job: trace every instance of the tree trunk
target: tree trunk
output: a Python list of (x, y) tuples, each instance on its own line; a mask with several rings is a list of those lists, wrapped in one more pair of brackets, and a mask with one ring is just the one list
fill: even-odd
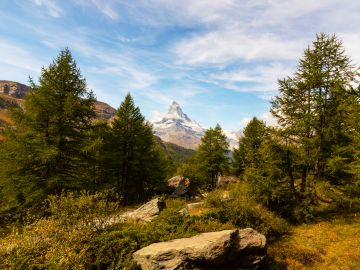
[(305, 192), (307, 175), (307, 170), (308, 170), (306, 165), (303, 165), (302, 168), (301, 185), (300, 183), (300, 192), (304, 193)]
[(294, 179), (291, 166), (290, 151), (291, 150), (287, 149), (286, 154), (287, 164), (287, 168), (288, 174), (290, 181), (290, 188), (293, 193), (294, 196), (296, 196), (295, 182)]

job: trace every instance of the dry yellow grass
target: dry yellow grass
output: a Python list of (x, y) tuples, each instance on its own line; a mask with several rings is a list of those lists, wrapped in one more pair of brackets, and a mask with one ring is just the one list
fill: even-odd
[(360, 213), (339, 217), (335, 217), (330, 221), (323, 221), (316, 224), (310, 224), (298, 226), (293, 229), (289, 235), (285, 236), (275, 243), (271, 244), (268, 251), (270, 259), (270, 269), (274, 269), (279, 270), (284, 269), (291, 270), (306, 269), (347, 270), (356, 270), (360, 269)]

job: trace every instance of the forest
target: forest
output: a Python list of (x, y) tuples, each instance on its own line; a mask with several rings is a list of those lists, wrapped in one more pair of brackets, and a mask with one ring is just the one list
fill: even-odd
[[(69, 49), (64, 48), (48, 67), (43, 67), (38, 81), (30, 79), (31, 91), (27, 94), (22, 107), (9, 109), (12, 124), (1, 130), (0, 151), (0, 269), (137, 269), (130, 254), (150, 243), (195, 235), (200, 232), (216, 231), (222, 229), (251, 227), (266, 235), (270, 242), (267, 269), (325, 269), (315, 267), (316, 263), (323, 263), (319, 258), (318, 251), (295, 246), (294, 253), (282, 254), (283, 242), (278, 241), (295, 229), (295, 236), (305, 225), (336, 219), (336, 224), (351, 217), (355, 220), (360, 208), (360, 99), (359, 70), (347, 55), (341, 40), (337, 36), (320, 33), (304, 51), (298, 62), (296, 72), (278, 80), (278, 94), (271, 100), (271, 112), (278, 122), (277, 126), (267, 126), (265, 122), (255, 117), (245, 127), (237, 148), (231, 150), (220, 125), (207, 129), (196, 151), (167, 146), (153, 134), (152, 127), (136, 105), (129, 92), (117, 109), (115, 119), (110, 123), (95, 117), (94, 104), (96, 97), (89, 89)], [(114, 224), (108, 227), (98, 226), (98, 220), (134, 207), (158, 196), (164, 197), (168, 206), (160, 216), (149, 224), (135, 223)], [(184, 198), (172, 198), (167, 192), (167, 179), (180, 174), (191, 180), (191, 196)], [(204, 215), (183, 216), (177, 213), (188, 202), (202, 196), (205, 203)], [(238, 182), (226, 188), (231, 200), (222, 200), (223, 190), (217, 186), (219, 176), (237, 176)], [(339, 262), (341, 266), (347, 263), (348, 268), (328, 268), (333, 269), (357, 269), (360, 265), (358, 252), (346, 262)], [(290, 242), (285, 243), (292, 250)]]

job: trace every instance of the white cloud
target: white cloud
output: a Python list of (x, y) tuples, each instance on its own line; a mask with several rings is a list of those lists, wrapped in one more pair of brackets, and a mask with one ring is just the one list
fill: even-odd
[[(271, 112), (265, 112), (260, 117), (256, 117), (260, 120), (264, 121), (267, 126), (269, 126), (274, 127), (278, 125), (277, 119), (273, 116)], [(254, 117), (244, 117), (241, 122), (244, 128), (245, 127), (246, 127), (253, 118)]]
[(245, 61), (260, 60), (264, 61), (269, 60), (293, 60), (298, 58), (301, 54), (306, 43), (303, 39), (292, 40), (281, 38), (271, 34), (265, 34), (251, 35), (244, 33), (240, 30), (227, 30), (223, 31), (216, 31), (203, 35), (184, 40), (177, 44), (174, 49), (180, 63), (192, 65), (211, 64), (216, 65), (229, 64), (240, 60)]
[(247, 117), (243, 118), (241, 122), (244, 127), (248, 126), (246, 125), (253, 119), (250, 117)]
[[(251, 91), (254, 92), (273, 92), (277, 90), (277, 80), (293, 74), (294, 70), (288, 65), (286, 65), (279, 62), (273, 62), (270, 64), (266, 64), (258, 65), (253, 68), (244, 68), (227, 72), (214, 73), (209, 77), (213, 80), (230, 85), (235, 90), (237, 89), (241, 92)], [(235, 85), (240, 83), (254, 83), (256, 84), (249, 89), (244, 87)]]
[(58, 18), (62, 16), (64, 12), (63, 11), (61, 7), (60, 7), (56, 1), (52, 0), (33, 0), (36, 5), (39, 6), (45, 6), (47, 9), (51, 17)]
[(360, 34), (358, 33), (352, 33), (344, 34), (340, 33), (339, 36), (343, 42), (343, 44), (346, 50), (346, 54), (351, 57), (350, 58), (353, 62), (353, 64), (359, 67), (360, 65), (360, 45), (359, 47), (360, 41)]
[(273, 126), (273, 127), (278, 125), (277, 119), (273, 116), (271, 112), (266, 112), (259, 118), (262, 120), (266, 123), (267, 126)]

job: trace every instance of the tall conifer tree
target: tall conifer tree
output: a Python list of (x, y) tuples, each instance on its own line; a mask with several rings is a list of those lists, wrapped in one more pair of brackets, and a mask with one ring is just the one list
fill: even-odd
[(80, 188), (82, 176), (79, 172), (80, 167), (84, 164), (82, 153), (84, 145), (84, 132), (89, 130), (94, 113), (94, 97), (92, 92), (87, 91), (85, 79), (81, 75), (69, 50), (64, 48), (53, 62), (46, 68), (42, 68), (38, 85), (31, 80), (31, 90), (25, 98), (24, 108), (13, 112), (14, 128), (10, 128), (6, 131), (4, 144), (0, 159), (0, 172), (5, 190), (14, 190), (18, 201), (22, 203), (41, 200), (48, 194), (55, 194), (69, 188)]
[(127, 205), (130, 202), (136, 202), (149, 195), (155, 189), (162, 184), (165, 175), (166, 163), (165, 156), (161, 155), (161, 149), (156, 143), (153, 135), (151, 126), (142, 115), (139, 108), (135, 106), (132, 97), (128, 94), (117, 110), (115, 119), (112, 124), (110, 139), (108, 147), (109, 166), (118, 195), (122, 198), (123, 205)]
[(229, 145), (227, 141), (226, 142), (226, 137), (218, 123), (215, 128), (211, 128), (207, 130), (201, 140), (201, 144), (199, 145), (197, 154), (197, 158), (200, 164), (200, 167), (206, 171), (209, 178), (210, 185), (215, 188), (218, 176), (228, 170), (229, 160)]
[[(342, 44), (335, 35), (331, 36), (324, 34), (318, 34), (311, 47), (305, 50), (303, 58), (300, 59), (297, 72), (292, 76), (279, 81), (279, 90), (280, 94), (276, 97), (272, 105), (272, 111), (282, 128), (282, 134), (288, 140), (292, 140), (297, 147), (302, 158), (302, 181), (301, 190), (304, 191), (306, 186), (311, 189), (314, 199), (316, 199), (316, 181), (324, 179), (327, 165), (332, 153), (331, 146), (339, 142), (339, 138), (344, 138), (344, 130), (341, 128), (343, 120), (342, 115), (338, 113), (343, 103), (348, 90), (356, 75), (356, 71), (352, 65), (350, 60), (345, 54)], [(310, 172), (314, 177), (309, 177)]]

